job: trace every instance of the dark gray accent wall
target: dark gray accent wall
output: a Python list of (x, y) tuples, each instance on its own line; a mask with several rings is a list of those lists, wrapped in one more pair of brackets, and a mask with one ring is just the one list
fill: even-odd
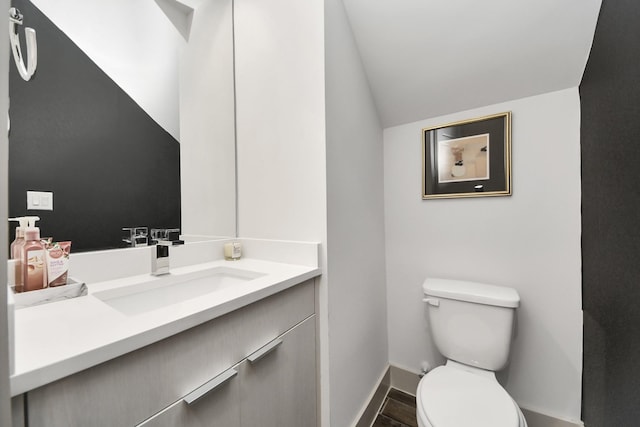
[[(11, 124), (9, 148), (9, 217), (33, 214), (40, 216), (41, 234), (59, 240), (71, 240), (75, 251), (120, 247), (121, 227), (144, 226), (161, 228), (180, 227), (180, 144), (159, 125), (95, 64), (61, 31), (27, 0), (13, 0), (12, 4), (23, 12), (26, 25), (36, 29), (38, 42), (38, 69), (33, 79), (27, 83), (21, 79), (12, 61), (10, 65), (10, 110)], [(53, 191), (55, 211), (26, 211), (26, 190)]]
[(637, 0), (605, 0), (602, 5), (592, 50), (580, 88), (581, 103), (582, 201), (582, 234), (584, 333), (583, 419), (587, 427), (637, 426), (640, 422), (640, 309), (640, 4)]

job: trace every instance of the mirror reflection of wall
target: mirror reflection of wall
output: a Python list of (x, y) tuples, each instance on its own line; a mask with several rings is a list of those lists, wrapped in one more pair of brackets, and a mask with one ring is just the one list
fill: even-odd
[[(134, 2), (119, 0), (88, 2), (77, 0), (13, 0), (12, 5), (22, 11), (27, 25), (37, 30), (39, 56), (37, 73), (29, 83), (22, 81), (13, 67), (10, 71), (10, 106), (11, 126), (9, 148), (9, 216), (38, 215), (43, 236), (51, 236), (58, 240), (73, 240), (74, 251), (121, 247), (121, 227), (143, 226), (162, 228), (180, 227), (188, 235), (235, 236), (235, 170), (232, 30), (232, 0), (199, 0), (191, 3), (168, 0)], [(54, 192), (54, 211), (26, 211), (27, 190)]]

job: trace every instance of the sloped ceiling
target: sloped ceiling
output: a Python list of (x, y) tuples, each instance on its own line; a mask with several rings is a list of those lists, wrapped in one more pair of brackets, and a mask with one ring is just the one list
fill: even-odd
[(505, 0), (343, 0), (371, 87), (383, 126), (388, 127), (472, 108), (577, 86), (581, 80), (590, 49), (602, 0), (547, 0), (529, 1)]

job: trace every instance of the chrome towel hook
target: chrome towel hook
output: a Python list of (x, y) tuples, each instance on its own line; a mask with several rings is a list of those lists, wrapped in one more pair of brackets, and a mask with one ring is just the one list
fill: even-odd
[(13, 7), (9, 9), (9, 33), (11, 48), (16, 66), (20, 75), (25, 81), (29, 81), (35, 72), (37, 65), (37, 48), (36, 33), (34, 29), (29, 27), (25, 27), (25, 37), (27, 53), (27, 65), (25, 65), (21, 49), (18, 30), (18, 26), (23, 24), (23, 16), (18, 9)]

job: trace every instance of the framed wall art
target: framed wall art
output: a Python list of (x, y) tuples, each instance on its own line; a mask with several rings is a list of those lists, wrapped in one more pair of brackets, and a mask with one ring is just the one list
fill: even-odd
[(498, 114), (431, 127), (422, 129), (423, 145), (423, 199), (495, 196), (511, 196), (511, 111)]

